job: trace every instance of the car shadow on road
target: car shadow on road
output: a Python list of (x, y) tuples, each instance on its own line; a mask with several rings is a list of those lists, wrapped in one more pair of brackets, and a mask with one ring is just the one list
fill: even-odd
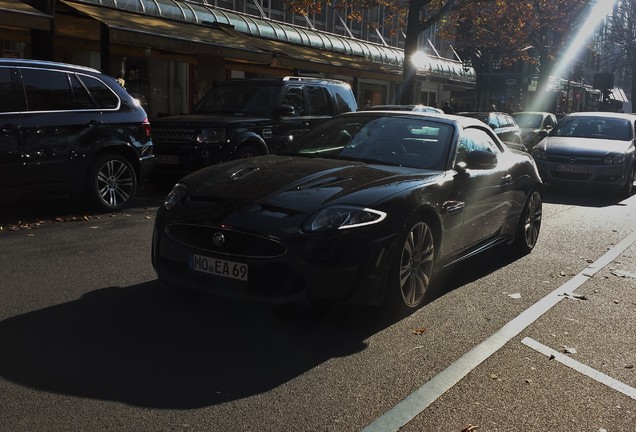
[[(332, 358), (347, 356), (366, 350), (368, 338), (396, 323), (401, 317), (383, 313), (378, 308), (345, 306), (316, 309), (299, 303), (285, 307), (223, 299), (190, 292), (181, 292), (156, 280), (128, 287), (109, 287), (90, 292), (77, 300), (13, 317), (0, 322), (0, 376), (17, 384), (44, 391), (100, 400), (116, 401), (136, 406), (163, 409), (192, 409), (219, 404), (263, 393), (286, 383)], [(490, 261), (490, 266), (474, 265), (474, 261), (453, 276), (440, 277), (441, 295), (483, 275), (503, 263)]]
[(330, 310), (314, 312), (299, 304), (294, 309), (196, 296), (193, 300), (155, 281), (128, 287), (108, 287), (90, 293), (77, 300), (10, 318), (0, 323), (0, 376), (15, 383), (44, 391), (94, 399), (117, 401), (137, 406), (165, 409), (190, 409), (218, 404), (259, 394), (287, 382), (331, 358), (350, 355), (366, 348), (365, 339), (391, 323), (370, 319), (373, 310), (351, 308), (346, 311)]

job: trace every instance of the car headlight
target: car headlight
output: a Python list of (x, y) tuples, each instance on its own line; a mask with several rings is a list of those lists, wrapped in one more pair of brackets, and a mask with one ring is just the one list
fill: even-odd
[(625, 160), (625, 155), (609, 155), (604, 158), (604, 163), (607, 165), (615, 165), (622, 164)]
[(187, 192), (187, 186), (182, 183), (177, 183), (172, 189), (166, 197), (164, 201), (163, 205), (166, 210), (169, 210), (177, 205), (183, 198)]
[(537, 147), (534, 147), (531, 153), (532, 157), (536, 160), (546, 160), (547, 158), (547, 154), (545, 150)]
[(222, 143), (225, 139), (225, 128), (204, 128), (199, 131), (196, 135), (196, 140), (198, 144), (207, 143), (213, 144), (216, 143)]
[(303, 226), (304, 232), (313, 232), (354, 228), (378, 223), (382, 221), (386, 218), (386, 213), (376, 210), (366, 208), (351, 206), (332, 206), (318, 212), (308, 219)]

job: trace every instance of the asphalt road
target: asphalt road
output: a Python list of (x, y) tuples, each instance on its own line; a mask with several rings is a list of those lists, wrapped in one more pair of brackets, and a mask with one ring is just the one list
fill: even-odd
[(154, 213), (166, 191), (146, 189), (131, 209), (112, 215), (86, 215), (68, 203), (35, 202), (2, 208), (0, 228), (0, 431), (450, 431), (636, 431), (636, 195), (620, 203), (601, 195), (553, 191), (547, 194), (540, 242), (532, 254), (512, 261), (504, 250), (461, 265), (437, 280), (438, 297), (407, 318), (399, 319), (381, 315), (374, 309), (345, 307), (317, 312), (298, 306), (284, 308), (184, 294), (157, 283), (150, 261), (150, 243)]

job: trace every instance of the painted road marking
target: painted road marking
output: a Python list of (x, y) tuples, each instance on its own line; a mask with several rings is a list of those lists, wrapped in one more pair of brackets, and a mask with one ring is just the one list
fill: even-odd
[(633, 232), (614, 247), (571, 279), (527, 309), (491, 336), (465, 354), (441, 372), (382, 415), (364, 429), (365, 432), (384, 432), (397, 431), (418, 415), (443, 394), (454, 386), (465, 376), (501, 348), (563, 299), (566, 293), (571, 293), (582, 285), (605, 266), (611, 262), (636, 241), (636, 232)]
[(603, 373), (596, 370), (542, 344), (526, 336), (521, 342), (525, 345), (547, 356), (551, 357), (555, 360), (615, 390), (635, 400), (636, 400), (636, 389), (625, 384)]

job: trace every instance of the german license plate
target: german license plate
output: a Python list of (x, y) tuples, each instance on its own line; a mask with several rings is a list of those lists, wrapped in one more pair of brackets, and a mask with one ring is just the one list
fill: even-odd
[(244, 281), (248, 281), (248, 265), (231, 261), (223, 260), (211, 257), (207, 257), (193, 254), (191, 264), (192, 270), (215, 275)]
[(559, 172), (574, 173), (587, 173), (588, 171), (588, 167), (584, 165), (573, 165), (561, 164), (556, 166), (556, 170)]
[(163, 164), (167, 164), (174, 165), (179, 164), (179, 156), (177, 155), (163, 155), (155, 154), (154, 158), (156, 163)]

